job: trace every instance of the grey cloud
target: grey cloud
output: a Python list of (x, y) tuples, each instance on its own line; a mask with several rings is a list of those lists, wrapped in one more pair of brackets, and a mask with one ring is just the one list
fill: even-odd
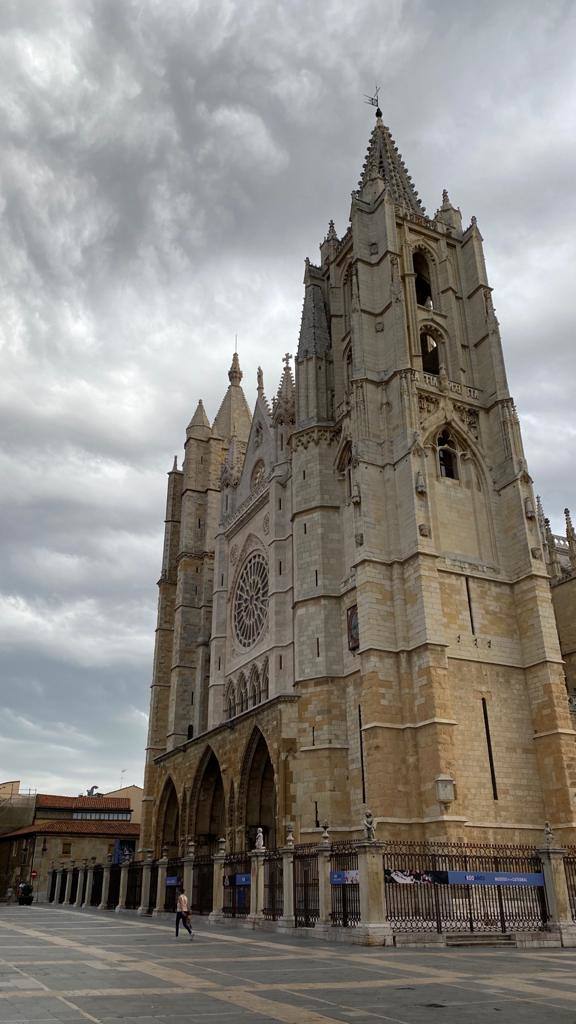
[[(4, 639), (1, 733), (6, 736), (0, 774), (21, 773), (30, 784), (73, 791), (105, 777), (115, 786), (120, 766), (141, 770), (164, 510), (165, 476), (199, 394), (213, 417), (224, 390), (234, 336), (238, 332), (247, 396), (254, 399), (256, 365), (263, 364), (268, 395), (276, 390), (282, 353), (295, 349), (301, 308), (303, 258), (314, 258), (331, 216), (341, 234), (347, 227), (350, 192), (357, 184), (372, 122), (361, 96), (380, 80), (382, 109), (429, 211), (435, 211), (445, 186), (467, 220), (475, 213), (485, 239), (488, 269), (505, 345), (511, 389), (517, 398), (531, 472), (557, 529), (565, 503), (576, 509), (572, 383), (576, 369), (571, 319), (575, 242), (565, 226), (574, 219), (575, 131), (574, 5), (512, 1), (488, 9), (468, 0), (360, 0), (356, 4), (219, 0), (122, 0), (13, 0), (0, 7), (0, 307), (3, 545), (0, 554), (0, 634)], [(58, 752), (59, 723), (69, 723), (71, 754)], [(24, 723), (31, 704), (43, 738), (33, 741)], [(84, 758), (81, 738), (89, 721), (95, 744)], [(48, 772), (40, 754), (49, 750)]]

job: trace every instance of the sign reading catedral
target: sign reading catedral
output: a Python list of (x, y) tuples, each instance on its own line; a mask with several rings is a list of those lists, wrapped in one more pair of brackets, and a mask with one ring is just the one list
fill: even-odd
[[(234, 353), (226, 393), (212, 425), (200, 400), (187, 429), (183, 465), (170, 471), (151, 698), (141, 848), (150, 858), (178, 858), (193, 844), (197, 859), (220, 850), (276, 849), (289, 842), (319, 842), (328, 822), (332, 839), (362, 839), (366, 827), (372, 840), (539, 843), (547, 819), (563, 844), (575, 840), (576, 745), (550, 588), (550, 551), (525, 460), (518, 417), (508, 389), (501, 342), (476, 219), (466, 227), (446, 191), (435, 215), (428, 217), (379, 109), (358, 188), (353, 194), (348, 230), (339, 238), (331, 221), (316, 265), (306, 261), (302, 318), (294, 374), (287, 354), (276, 395), (268, 402), (261, 371), (252, 415), (241, 387), (243, 372)], [(569, 569), (576, 572), (575, 538)]]

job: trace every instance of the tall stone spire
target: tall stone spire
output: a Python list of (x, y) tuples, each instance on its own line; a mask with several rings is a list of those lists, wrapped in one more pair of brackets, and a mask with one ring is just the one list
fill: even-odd
[(247, 443), (251, 424), (251, 414), (240, 382), (243, 376), (237, 352), (232, 356), (232, 361), (228, 376), (230, 383), (213, 424), (213, 434), (226, 440), (230, 440), (234, 435), (240, 443)]
[(323, 293), (321, 287), (315, 283), (308, 283), (306, 288), (301, 323), (297, 358), (301, 359), (313, 355), (322, 355), (330, 349), (330, 335)]
[(235, 386), (239, 386), (243, 377), (243, 373), (240, 367), (238, 353), (234, 352), (230, 369), (228, 373), (228, 377), (231, 384)]
[(566, 537), (568, 545), (570, 563), (572, 571), (576, 571), (576, 533), (573, 526), (570, 511), (567, 507), (564, 511), (566, 522)]
[(202, 438), (206, 437), (211, 432), (210, 424), (203, 405), (202, 399), (200, 398), (193, 416), (187, 428), (187, 436), (194, 436)]
[(360, 194), (370, 182), (379, 179), (396, 203), (407, 207), (414, 213), (425, 217), (425, 210), (414, 187), (413, 183), (388, 127), (383, 124), (382, 113), (378, 107), (376, 114), (376, 125), (371, 135), (359, 185)]
[(276, 424), (293, 424), (295, 421), (295, 385), (290, 364), (290, 360), (291, 356), (287, 353), (284, 358), (284, 369), (276, 397), (272, 400), (273, 408), (273, 422)]

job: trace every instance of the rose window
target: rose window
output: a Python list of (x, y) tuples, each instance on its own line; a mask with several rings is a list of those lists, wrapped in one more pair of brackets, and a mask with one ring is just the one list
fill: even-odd
[(249, 648), (256, 642), (261, 635), (266, 622), (268, 607), (268, 568), (266, 558), (258, 552), (251, 555), (246, 561), (241, 571), (235, 591), (233, 612), (235, 632), (238, 640), (244, 648)]

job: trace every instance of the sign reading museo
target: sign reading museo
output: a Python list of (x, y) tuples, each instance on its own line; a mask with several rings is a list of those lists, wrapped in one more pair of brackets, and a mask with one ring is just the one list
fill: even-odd
[(528, 886), (540, 887), (544, 886), (544, 877), (542, 873), (471, 872), (461, 871), (448, 871), (448, 884), (485, 885)]

